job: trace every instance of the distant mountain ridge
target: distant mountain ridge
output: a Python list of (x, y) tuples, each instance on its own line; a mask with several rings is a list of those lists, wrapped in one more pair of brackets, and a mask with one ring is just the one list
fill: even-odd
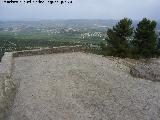
[[(44, 20), (30, 21), (32, 20), (24, 21), (0, 21), (0, 27), (10, 26), (23, 25), (31, 25), (36, 26), (41, 24), (52, 25), (59, 25), (68, 26), (83, 27), (104, 27), (102, 26), (106, 27), (104, 26), (108, 27), (111, 27), (116, 24), (119, 20), (115, 20), (109, 19), (109, 20), (93, 19), (73, 19), (69, 20)], [(136, 27), (139, 21), (135, 20), (133, 20), (133, 25), (136, 29)], [(159, 29), (160, 31), (160, 21), (157, 21), (157, 29)]]

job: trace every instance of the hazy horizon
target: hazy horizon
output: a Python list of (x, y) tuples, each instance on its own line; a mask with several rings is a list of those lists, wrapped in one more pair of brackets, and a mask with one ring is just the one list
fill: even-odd
[(22, 4), (24, 3), (18, 4), (9, 4), (3, 3), (3, 0), (1, 0), (0, 3), (0, 20), (14, 21), (15, 20), (21, 21), (30, 20), (62, 20), (83, 19), (90, 19), (111, 20), (117, 20), (121, 19), (125, 17), (130, 18), (134, 20), (140, 20), (143, 18), (148, 18), (154, 20), (160, 20), (159, 10), (160, 8), (160, 4), (159, 0), (130, 0), (100, 0), (102, 1), (94, 0), (71, 0), (74, 2), (71, 4), (65, 4), (61, 5), (57, 3), (52, 4), (37, 4), (39, 3), (32, 4)]
[[(62, 21), (75, 20), (96, 20), (109, 21), (118, 21), (121, 19), (105, 19), (97, 18), (87, 19), (83, 18), (85, 19), (78, 18), (80, 19), (76, 18), (78, 19), (70, 18), (72, 19), (48, 19), (34, 18), (25, 18), (21, 19), (0, 19), (0, 21)], [(140, 20), (135, 20), (131, 19), (134, 21), (138, 21)], [(126, 17), (125, 16), (125, 18), (126, 18)], [(158, 19), (158, 21), (159, 21), (159, 20)]]

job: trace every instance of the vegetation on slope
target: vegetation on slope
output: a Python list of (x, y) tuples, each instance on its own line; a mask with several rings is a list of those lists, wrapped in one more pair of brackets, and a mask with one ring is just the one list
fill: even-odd
[(108, 30), (107, 33), (106, 44), (104, 43), (101, 44), (101, 47), (103, 51), (104, 55), (116, 56), (121, 57), (142, 58), (148, 58), (155, 57), (159, 55), (158, 44), (157, 40), (158, 40), (156, 32), (156, 24), (158, 24), (154, 21), (151, 21), (145, 18), (141, 21), (139, 22), (135, 31), (134, 30), (132, 26), (132, 21), (129, 19), (125, 18), (119, 21), (113, 28)]

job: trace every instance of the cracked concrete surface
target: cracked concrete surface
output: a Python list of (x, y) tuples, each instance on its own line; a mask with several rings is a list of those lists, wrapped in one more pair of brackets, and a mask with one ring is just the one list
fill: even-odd
[(67, 53), (63, 54), (58, 54), (44, 55), (25, 57), (14, 58), (15, 64), (13, 74), (13, 79), (19, 86), (14, 103), (11, 114), (6, 118), (9, 120), (160, 120), (160, 82), (152, 82), (148, 80), (133, 78), (129, 73), (129, 68), (124, 65), (100, 56), (91, 54), (81, 53)]

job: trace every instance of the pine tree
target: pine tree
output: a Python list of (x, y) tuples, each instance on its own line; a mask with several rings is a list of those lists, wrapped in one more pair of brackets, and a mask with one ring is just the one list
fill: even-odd
[(113, 26), (113, 28), (108, 30), (107, 32), (107, 36), (109, 37), (106, 38), (107, 44), (107, 49), (106, 51), (108, 55), (116, 56), (121, 57), (127, 57), (129, 52), (129, 40), (127, 39), (131, 37), (133, 33), (132, 20), (125, 18), (121, 20), (120, 20), (117, 25)]
[(155, 29), (156, 29), (156, 23), (155, 21), (151, 21), (145, 18), (142, 21), (141, 20), (137, 26), (135, 33), (134, 39), (132, 43), (133, 43), (134, 49), (134, 53), (138, 55), (139, 56), (143, 57), (148, 58), (153, 56), (156, 48), (157, 46), (157, 37)]

